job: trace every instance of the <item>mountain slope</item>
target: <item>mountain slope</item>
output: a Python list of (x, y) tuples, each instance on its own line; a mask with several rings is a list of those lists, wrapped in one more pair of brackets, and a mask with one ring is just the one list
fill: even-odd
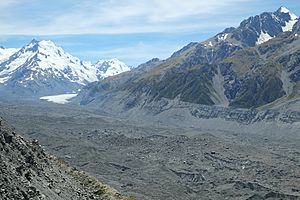
[[(244, 108), (256, 108), (280, 99), (298, 98), (299, 94), (299, 61), (298, 56), (300, 49), (300, 39), (295, 29), (298, 23), (295, 15), (283, 7), (272, 13), (264, 13), (243, 21), (238, 28), (230, 28), (210, 39), (200, 43), (191, 43), (182, 49), (176, 52), (169, 58), (156, 64), (146, 71), (144, 65), (130, 72), (88, 85), (80, 94), (81, 104), (101, 105), (110, 98), (118, 104), (122, 103), (124, 111), (136, 107), (143, 107), (152, 102), (164, 99), (179, 100), (185, 102), (208, 105), (217, 105)], [(258, 43), (261, 32), (267, 33), (274, 38)], [(290, 32), (294, 27), (294, 32)], [(227, 35), (223, 35), (226, 31)]]
[(14, 48), (5, 48), (0, 46), (0, 63), (1, 63), (7, 60), (8, 59), (10, 59), (8, 58), (19, 50), (20, 49)]
[(58, 159), (52, 156), (48, 156), (40, 146), (36, 140), (29, 142), (25, 140), (14, 132), (14, 129), (9, 126), (5, 121), (0, 118), (0, 170), (0, 198), (4, 200), (13, 199), (55, 199), (59, 200), (74, 199), (120, 199), (128, 199), (119, 194), (113, 189), (108, 186), (101, 183), (94, 178), (69, 166), (61, 160)]
[[(0, 65), (0, 84), (6, 85), (7, 89), (19, 94), (26, 93), (39, 95), (48, 94), (54, 94), (72, 92), (76, 91), (88, 83), (102, 79), (125, 71), (130, 70), (125, 64), (115, 59), (111, 61), (103, 61), (103, 63), (107, 62), (105, 73), (103, 69), (99, 69), (99, 61), (97, 65), (93, 65), (88, 62), (83, 62), (67, 53), (61, 48), (57, 46), (51, 41), (40, 41), (32, 40), (30, 43), (11, 55), (7, 53), (5, 55), (10, 55), (9, 57), (3, 58), (3, 62)], [(8, 52), (14, 52), (12, 50)]]

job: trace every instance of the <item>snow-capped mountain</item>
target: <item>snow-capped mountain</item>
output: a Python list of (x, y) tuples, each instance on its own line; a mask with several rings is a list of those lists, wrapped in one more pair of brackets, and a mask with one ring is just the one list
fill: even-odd
[[(82, 105), (88, 104), (101, 107), (104, 111), (107, 104), (107, 111), (115, 110), (118, 114), (122, 111), (126, 112), (131, 109), (143, 108), (150, 108), (150, 112), (168, 110), (173, 104), (165, 99), (175, 100), (176, 105), (177, 100), (195, 104), (214, 105), (237, 108), (254, 108), (273, 103), (283, 102), (295, 98), (299, 98), (300, 74), (300, 23), (296, 15), (292, 14), (287, 8), (282, 7), (274, 12), (265, 12), (259, 15), (253, 16), (241, 22), (237, 28), (229, 28), (205, 41), (197, 43), (190, 43), (165, 60), (154, 60), (144, 64), (130, 72), (105, 81), (101, 81), (90, 84), (81, 91), (76, 98), (80, 101)], [(207, 112), (199, 109), (199, 116), (207, 117)], [(215, 115), (214, 111), (210, 114)]]
[(106, 60), (100, 60), (94, 64), (97, 70), (97, 76), (100, 78), (98, 79), (104, 78), (108, 78), (106, 77), (113, 76), (119, 74), (123, 72), (129, 71), (132, 69), (124, 63), (119, 60), (115, 58), (114, 59)]
[(74, 57), (69, 54), (64, 52), (62, 48), (56, 46), (53, 42), (49, 41), (38, 41), (34, 40), (17, 52), (10, 56), (8, 60), (0, 64), (1, 69), (0, 76), (0, 82), (4, 83), (10, 80), (15, 80), (25, 86), (28, 82), (33, 81), (37, 81), (40, 79), (47, 82), (47, 79), (68, 80), (68, 81), (83, 85), (89, 82), (97, 80), (94, 68), (90, 66), (85, 66), (78, 58)]
[(273, 12), (265, 12), (259, 15), (253, 16), (241, 22), (239, 27), (235, 28), (231, 27), (226, 29), (222, 32), (218, 34), (214, 37), (202, 43), (207, 47), (212, 47), (220, 43), (227, 42), (231, 44), (231, 45), (235, 45), (245, 47), (252, 47), (266, 42), (275, 37), (279, 34), (283, 32), (292, 31), (293, 27), (297, 22), (299, 18), (285, 7), (280, 7), (277, 11)]
[(15, 92), (21, 93), (25, 91), (27, 93), (29, 92), (38, 95), (43, 94), (56, 94), (76, 91), (88, 83), (100, 80), (106, 77), (120, 73), (124, 71), (128, 71), (128, 67), (123, 63), (115, 59), (107, 61), (102, 61), (102, 66), (99, 61), (94, 65), (89, 62), (83, 62), (79, 59), (65, 52), (62, 48), (57, 46), (51, 41), (41, 40), (43, 41), (32, 40), (29, 44), (20, 49), (12, 49), (6, 50), (2, 49), (3, 54), (0, 54), (0, 85), (4, 86)]

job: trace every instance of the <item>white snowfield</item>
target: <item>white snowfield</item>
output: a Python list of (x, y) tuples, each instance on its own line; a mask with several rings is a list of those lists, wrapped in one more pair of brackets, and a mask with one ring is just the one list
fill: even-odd
[(273, 38), (273, 37), (269, 35), (270, 34), (263, 32), (265, 31), (262, 31), (258, 39), (257, 40), (256, 44), (258, 45), (266, 42)]
[(0, 63), (4, 62), (9, 59), (9, 57), (21, 49), (13, 48), (1, 48), (0, 46)]
[(285, 7), (281, 7), (281, 10), (279, 10), (283, 13), (288, 13), (290, 16), (291, 20), (285, 23), (287, 24), (283, 27), (282, 28), (283, 32), (290, 31), (292, 31), (292, 29), (294, 25), (298, 20), (298, 16), (297, 16), (293, 13), (292, 13)]
[(62, 94), (60, 95), (48, 96), (40, 97), (41, 100), (46, 100), (46, 101), (55, 103), (60, 104), (65, 104), (69, 102), (69, 100), (77, 96), (79, 94)]

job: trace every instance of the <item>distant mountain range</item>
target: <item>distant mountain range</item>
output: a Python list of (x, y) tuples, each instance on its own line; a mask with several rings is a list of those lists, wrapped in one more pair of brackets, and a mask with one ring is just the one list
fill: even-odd
[(20, 95), (47, 95), (74, 92), (81, 88), (88, 83), (96, 81), (130, 70), (131, 68), (117, 59), (105, 60), (101, 60), (93, 64), (89, 62), (84, 62), (77, 58), (67, 53), (51, 41), (42, 41), (32, 40), (31, 42), (20, 49), (11, 48), (7, 49), (0, 47), (0, 89), (8, 91)]
[(300, 23), (297, 16), (283, 6), (274, 12), (265, 12), (259, 15), (251, 17), (241, 22), (237, 28), (228, 28), (206, 41), (191, 43), (175, 53), (169, 58), (165, 60), (154, 59), (138, 67), (130, 72), (87, 85), (80, 93), (77, 100), (83, 105), (98, 106), (103, 108), (110, 103), (109, 109), (115, 108), (119, 112), (139, 108), (144, 108), (156, 105), (156, 110), (163, 110), (172, 107), (170, 101), (177, 101), (195, 104), (219, 106), (237, 108), (256, 108), (264, 106), (274, 106), (300, 97), (300, 76), (300, 39), (299, 35)]

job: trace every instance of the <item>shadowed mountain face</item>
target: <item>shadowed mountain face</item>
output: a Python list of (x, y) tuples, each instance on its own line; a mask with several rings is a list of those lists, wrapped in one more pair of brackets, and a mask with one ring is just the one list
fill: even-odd
[(139, 106), (144, 106), (151, 102), (160, 100), (164, 98), (171, 100), (179, 100), (184, 102), (208, 105), (217, 105), (241, 108), (256, 108), (277, 101), (281, 102), (299, 97), (299, 90), (300, 64), (299, 55), (300, 49), (299, 24), (297, 16), (293, 14), (285, 8), (282, 7), (273, 13), (263, 13), (243, 21), (238, 28), (229, 28), (213, 37), (201, 43), (191, 43), (175, 53), (169, 58), (163, 61), (155, 60), (149, 62), (128, 73), (87, 85), (79, 96), (81, 104), (99, 105), (110, 98), (112, 102), (118, 102), (124, 105), (123, 109), (129, 109)]

